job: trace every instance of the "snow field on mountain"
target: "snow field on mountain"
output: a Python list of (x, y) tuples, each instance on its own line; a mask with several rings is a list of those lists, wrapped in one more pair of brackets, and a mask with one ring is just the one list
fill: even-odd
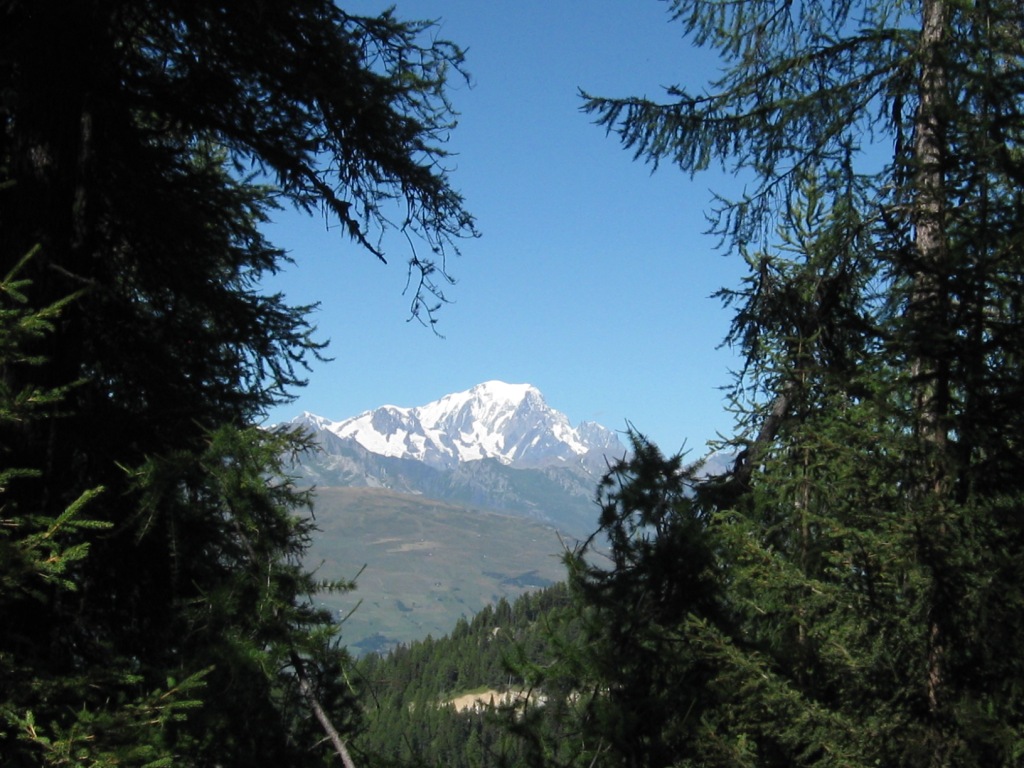
[(302, 417), (307, 423), (329, 431), (340, 437), (353, 439), (369, 451), (383, 456), (416, 459), (437, 467), (450, 467), (463, 462), (492, 458), (509, 465), (540, 465), (583, 456), (594, 449), (606, 449), (619, 443), (613, 432), (590, 422), (574, 429), (565, 415), (549, 407), (540, 392), (530, 384), (511, 384), (499, 381), (488, 381), (462, 392), (452, 393), (425, 405), (416, 407), (383, 406), (343, 421), (331, 421), (308, 413)]

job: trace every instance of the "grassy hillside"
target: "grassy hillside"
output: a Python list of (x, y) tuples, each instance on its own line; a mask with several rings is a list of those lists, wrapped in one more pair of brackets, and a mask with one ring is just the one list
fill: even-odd
[(361, 488), (318, 488), (315, 513), (320, 532), (312, 545), (309, 562), (323, 578), (352, 578), (365, 565), (355, 593), (322, 596), (322, 602), (342, 617), (358, 606), (343, 624), (343, 640), (356, 654), (380, 650), (427, 636), (439, 637), (451, 631), (460, 617), (468, 618), (503, 597), (511, 601), (525, 592), (563, 580), (564, 572), (559, 557), (563, 547), (555, 529), (533, 521), (381, 489)]

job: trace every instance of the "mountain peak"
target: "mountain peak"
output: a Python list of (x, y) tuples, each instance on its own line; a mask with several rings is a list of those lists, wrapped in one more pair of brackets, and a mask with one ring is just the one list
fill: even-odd
[(529, 383), (513, 384), (498, 380), (488, 380), (473, 387), (467, 392), (476, 396), (489, 396), (496, 400), (520, 401), (530, 394), (540, 395), (539, 390)]
[(350, 419), (334, 422), (307, 414), (299, 418), (306, 424), (355, 441), (370, 452), (385, 456), (415, 459), (438, 468), (451, 468), (463, 462), (492, 458), (510, 466), (533, 467), (580, 462), (592, 452), (621, 453), (621, 445), (613, 432), (594, 423), (585, 423), (574, 429), (564, 414), (549, 407), (540, 391), (530, 384), (513, 384), (490, 379), (465, 391), (449, 394), (419, 407), (383, 406)]

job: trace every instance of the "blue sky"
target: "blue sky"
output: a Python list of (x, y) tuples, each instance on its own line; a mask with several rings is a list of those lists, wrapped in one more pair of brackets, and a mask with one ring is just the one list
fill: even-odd
[[(630, 422), (669, 452), (685, 446), (699, 455), (706, 441), (732, 425), (721, 391), (737, 362), (733, 352), (718, 348), (732, 315), (710, 296), (719, 286), (737, 286), (744, 270), (740, 259), (717, 252), (715, 239), (705, 234), (712, 191), (735, 192), (736, 182), (717, 171), (691, 177), (667, 164), (653, 173), (580, 111), (579, 89), (606, 96), (644, 95), (660, 99), (664, 86), (678, 83), (697, 88), (717, 74), (712, 59), (682, 39), (682, 26), (669, 19), (667, 3), (650, 0), (398, 0), (395, 12), (402, 18), (439, 20), (439, 35), (466, 48), (472, 88), (458, 82), (450, 94), (461, 119), (450, 141), (454, 181), (476, 218), (482, 237), (462, 243), (462, 255), (448, 264), (458, 283), (447, 291), (453, 302), (440, 310), (439, 337), (410, 318), (405, 294), (407, 244), (393, 243), (386, 267), (314, 218), (283, 212), (269, 229), (271, 240), (289, 251), (297, 263), (269, 284), (296, 303), (320, 302), (314, 319), (334, 361), (315, 366), (297, 402), (270, 415), (277, 422), (307, 410), (337, 420), (383, 404), (418, 405), (489, 379), (531, 383), (574, 422), (591, 419), (618, 430)], [(376, 12), (391, 3), (359, 0), (344, 5), (351, 12)]]

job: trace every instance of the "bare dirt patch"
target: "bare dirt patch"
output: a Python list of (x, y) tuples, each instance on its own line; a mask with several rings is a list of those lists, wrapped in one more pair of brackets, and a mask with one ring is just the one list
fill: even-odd
[[(519, 701), (527, 697), (527, 691), (499, 691), (490, 689), (486, 691), (466, 694), (449, 700), (458, 712), (463, 712), (476, 709), (477, 710)], [(534, 693), (530, 698), (534, 702), (543, 701)]]

